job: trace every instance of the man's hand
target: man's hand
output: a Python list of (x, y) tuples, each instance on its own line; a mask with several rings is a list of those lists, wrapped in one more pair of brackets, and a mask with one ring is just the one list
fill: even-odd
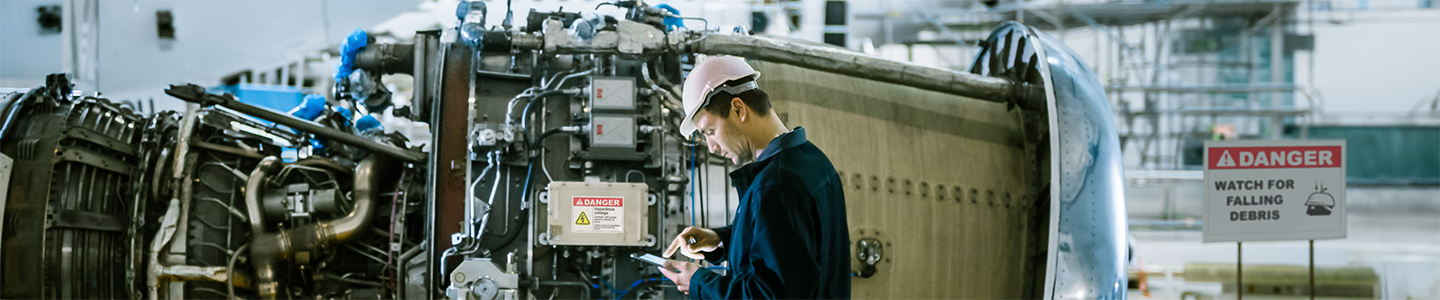
[[(690, 279), (700, 267), (698, 264), (673, 260), (666, 260), (663, 267), (657, 267), (663, 275), (676, 284), (679, 291), (688, 295)], [(680, 273), (672, 272), (668, 269), (674, 269), (680, 271)]]
[(698, 252), (711, 252), (717, 249), (720, 245), (721, 241), (717, 234), (711, 230), (699, 227), (692, 227), (687, 228), (683, 231), (673, 240), (664, 253), (664, 257), (671, 257), (678, 250), (684, 250), (680, 252), (685, 256), (694, 259), (704, 259), (704, 255)]

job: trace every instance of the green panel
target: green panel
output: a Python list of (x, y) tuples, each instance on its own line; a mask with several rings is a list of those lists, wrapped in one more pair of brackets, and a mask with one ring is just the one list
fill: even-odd
[(1440, 185), (1440, 127), (1404, 126), (1311, 126), (1309, 130), (1308, 139), (1347, 139), (1347, 177), (1350, 184), (1373, 184), (1396, 185), (1416, 184), (1421, 185)]

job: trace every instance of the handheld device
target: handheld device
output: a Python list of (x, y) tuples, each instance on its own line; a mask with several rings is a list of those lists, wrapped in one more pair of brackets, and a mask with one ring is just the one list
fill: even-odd
[(655, 265), (666, 269), (672, 272), (679, 273), (680, 271), (671, 268), (665, 267), (665, 259), (655, 255), (647, 253), (633, 253), (629, 256), (637, 260)]

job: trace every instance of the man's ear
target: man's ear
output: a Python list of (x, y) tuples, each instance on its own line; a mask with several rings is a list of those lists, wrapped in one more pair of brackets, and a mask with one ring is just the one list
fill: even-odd
[(749, 108), (745, 106), (745, 104), (739, 97), (733, 97), (731, 105), (732, 109), (735, 110), (735, 114), (738, 118), (737, 121), (744, 122), (748, 116)]

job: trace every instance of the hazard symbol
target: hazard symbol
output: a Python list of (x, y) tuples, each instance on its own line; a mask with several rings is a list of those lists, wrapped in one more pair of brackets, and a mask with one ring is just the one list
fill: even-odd
[(584, 211), (580, 212), (578, 217), (575, 222), (575, 225), (591, 225), (591, 223)]
[(1230, 155), (1229, 151), (1224, 151), (1217, 164), (1218, 167), (1234, 167), (1235, 163)]

